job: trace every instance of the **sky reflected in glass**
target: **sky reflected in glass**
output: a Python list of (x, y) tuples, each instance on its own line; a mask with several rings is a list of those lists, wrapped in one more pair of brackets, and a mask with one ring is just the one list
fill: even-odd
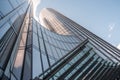
[(74, 0), (76, 1), (72, 0), (42, 0), (39, 2), (41, 2), (39, 6), (38, 5), (36, 12), (37, 10), (36, 16), (39, 16), (39, 12), (40, 12), (42, 8), (48, 8), (46, 7), (52, 8), (56, 10), (69, 18), (73, 20), (79, 24), (83, 26), (100, 37), (108, 42), (113, 45), (117, 47), (120, 43), (120, 36), (119, 38), (120, 30), (120, 0)]

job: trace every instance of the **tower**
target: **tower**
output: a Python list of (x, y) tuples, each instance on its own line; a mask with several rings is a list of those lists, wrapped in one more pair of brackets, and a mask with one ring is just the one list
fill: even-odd
[(111, 80), (120, 79), (119, 77), (120, 71), (120, 64), (119, 66), (120, 58), (120, 52), (119, 50), (100, 38), (83, 27), (53, 9), (49, 8), (46, 8), (41, 11), (40, 15), (41, 23), (35, 20), (33, 16), (33, 7), (31, 0), (3, 0), (1, 1), (0, 2), (0, 79), (3, 80), (28, 80), (32, 79), (37, 80), (48, 80), (50, 79), (55, 80), (57, 79), (62, 80), (66, 79), (67, 80), (81, 79), (86, 80), (90, 79), (91, 80), (95, 79), (96, 80)]
[[(40, 75), (38, 76), (42, 79), (46, 79), (45, 80), (49, 79), (53, 79), (64, 80), (62, 79), (69, 80), (111, 80), (118, 79), (119, 77), (119, 68), (120, 68), (119, 64), (120, 58), (119, 60), (119, 55), (120, 51), (119, 50), (108, 43), (91, 32), (86, 29), (80, 25), (76, 23), (70, 19), (58, 12), (53, 9), (49, 8), (46, 8), (42, 10), (40, 16), (41, 24), (50, 31), (59, 35), (64, 35), (64, 37), (70, 36), (74, 36), (75, 38), (76, 39), (72, 40), (69, 39), (67, 42), (70, 40), (72, 42), (72, 41), (77, 40), (77, 46), (73, 46), (61, 59), (56, 62), (55, 62), (53, 66)], [(69, 48), (73, 45), (65, 45)], [(118, 71), (117, 74), (113, 74), (117, 71)], [(62, 45), (60, 44), (60, 40), (59, 43), (61, 47)], [(56, 37), (56, 39), (58, 38), (59, 40), (59, 37)], [(71, 44), (71, 43), (67, 43), (67, 44)], [(57, 44), (55, 43), (54, 43), (52, 44)], [(64, 48), (63, 46), (62, 48)], [(64, 39), (63, 40), (64, 42)]]

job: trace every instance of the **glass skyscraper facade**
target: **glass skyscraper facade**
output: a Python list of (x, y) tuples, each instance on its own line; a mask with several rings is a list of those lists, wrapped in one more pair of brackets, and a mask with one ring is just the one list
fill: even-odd
[(0, 1), (0, 80), (55, 80), (119, 80), (120, 78), (120, 51), (116, 48), (111, 45), (86, 29), (53, 9), (49, 8), (45, 8), (41, 11), (40, 16), (40, 21), (35, 20), (33, 16), (33, 5), (31, 0), (4, 0)]

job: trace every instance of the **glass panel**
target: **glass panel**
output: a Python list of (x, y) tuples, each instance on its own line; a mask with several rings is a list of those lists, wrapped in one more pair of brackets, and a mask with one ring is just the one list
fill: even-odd
[(9, 0), (12, 4), (15, 9), (18, 5), (16, 1), (17, 0)]
[(40, 38), (39, 37), (40, 42), (40, 46), (41, 50), (45, 51), (43, 50), (45, 50), (44, 47), (43, 40)]
[(68, 51), (62, 50), (61, 49), (61, 54), (64, 56), (67, 52), (68, 54)]
[(57, 53), (55, 47), (51, 46), (51, 49), (53, 52), (54, 57), (58, 60), (59, 58)]
[(33, 32), (36, 33), (37, 33), (37, 28), (35, 22), (34, 24), (34, 19), (33, 21)]
[(48, 36), (48, 42), (51, 44), (53, 44), (50, 36)]
[(43, 33), (44, 40), (47, 41), (48, 41), (47, 37), (45, 33)]
[(42, 26), (38, 26), (38, 33), (40, 38), (41, 37), (42, 37), (40, 28), (39, 27), (40, 27)]
[(7, 23), (1, 27), (0, 30), (0, 40), (3, 36), (7, 31), (10, 27), (11, 26)]
[(11, 76), (10, 80), (17, 80), (13, 74), (11, 74)]
[(33, 44), (38, 47), (39, 43), (38, 45), (38, 38), (36, 34), (34, 32), (33, 34)]
[(13, 25), (14, 29), (16, 32), (16, 34), (19, 30), (21, 26), (22, 22), (22, 18), (19, 16), (18, 16), (17, 12), (10, 20), (10, 24)]
[(51, 46), (48, 42), (44, 43), (46, 44), (46, 48), (48, 53), (48, 55), (52, 56), (52, 52), (50, 48)]
[(16, 19), (17, 21), (18, 15), (16, 12), (12, 18), (10, 18), (11, 22), (12, 25), (15, 21)]
[[(40, 58), (40, 52), (39, 52), (33, 48), (33, 63), (32, 61), (33, 65), (33, 78), (37, 76), (41, 73), (42, 73), (42, 70)], [(47, 64), (46, 62), (45, 64)], [(44, 58), (43, 57), (43, 59), (44, 59)]]
[(16, 2), (20, 4), (26, 0), (16, 0)]
[[(0, 12), (4, 14), (4, 15), (11, 11), (12, 9), (12, 8), (9, 3), (8, 0), (1, 0), (0, 3)], [(6, 5), (8, 6), (5, 6)]]
[(61, 52), (59, 48), (56, 48), (56, 52), (58, 53), (55, 54), (58, 54), (59, 59), (62, 57)]
[(13, 70), (13, 72), (18, 79), (20, 79), (22, 70), (23, 63), (24, 55), (24, 50), (18, 50), (18, 51), (15, 62)]
[(21, 8), (19, 11), (20, 16), (21, 15), (23, 14), (23, 10)]
[(45, 70), (49, 67), (47, 58), (46, 53), (42, 51), (42, 57), (44, 69)]
[(22, 6), (23, 8), (24, 13), (25, 12), (28, 6), (27, 2), (25, 2)]
[(55, 62), (55, 60), (51, 59), (50, 58), (50, 63), (52, 66)]

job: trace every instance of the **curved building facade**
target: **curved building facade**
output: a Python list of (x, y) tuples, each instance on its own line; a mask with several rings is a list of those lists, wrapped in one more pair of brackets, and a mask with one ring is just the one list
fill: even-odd
[(0, 2), (0, 80), (119, 80), (120, 78), (120, 51), (116, 48), (111, 45), (94, 34), (87, 30), (83, 27), (66, 17), (53, 9), (49, 8), (45, 8), (41, 11), (40, 15), (40, 19), (41, 23), (35, 20), (33, 16), (33, 5), (31, 0), (3, 0), (1, 1)]
[[(66, 35), (63, 37), (67, 37), (69, 35), (73, 35), (78, 39), (79, 43), (72, 49), (65, 54), (61, 59), (54, 63), (54, 65), (48, 69), (43, 73), (39, 75), (39, 78), (42, 79), (49, 80), (47, 79), (70, 80), (110, 80), (119, 79), (119, 68), (120, 68), (119, 64), (120, 60), (120, 55), (119, 57), (120, 52), (119, 50), (108, 43), (100, 38), (83, 27), (66, 17), (53, 9), (49, 8), (45, 8), (41, 11), (40, 15), (40, 19), (41, 23), (45, 28), (54, 33), (62, 35)], [(70, 47), (69, 44), (68, 47)], [(57, 43), (52, 43), (55, 44)]]

